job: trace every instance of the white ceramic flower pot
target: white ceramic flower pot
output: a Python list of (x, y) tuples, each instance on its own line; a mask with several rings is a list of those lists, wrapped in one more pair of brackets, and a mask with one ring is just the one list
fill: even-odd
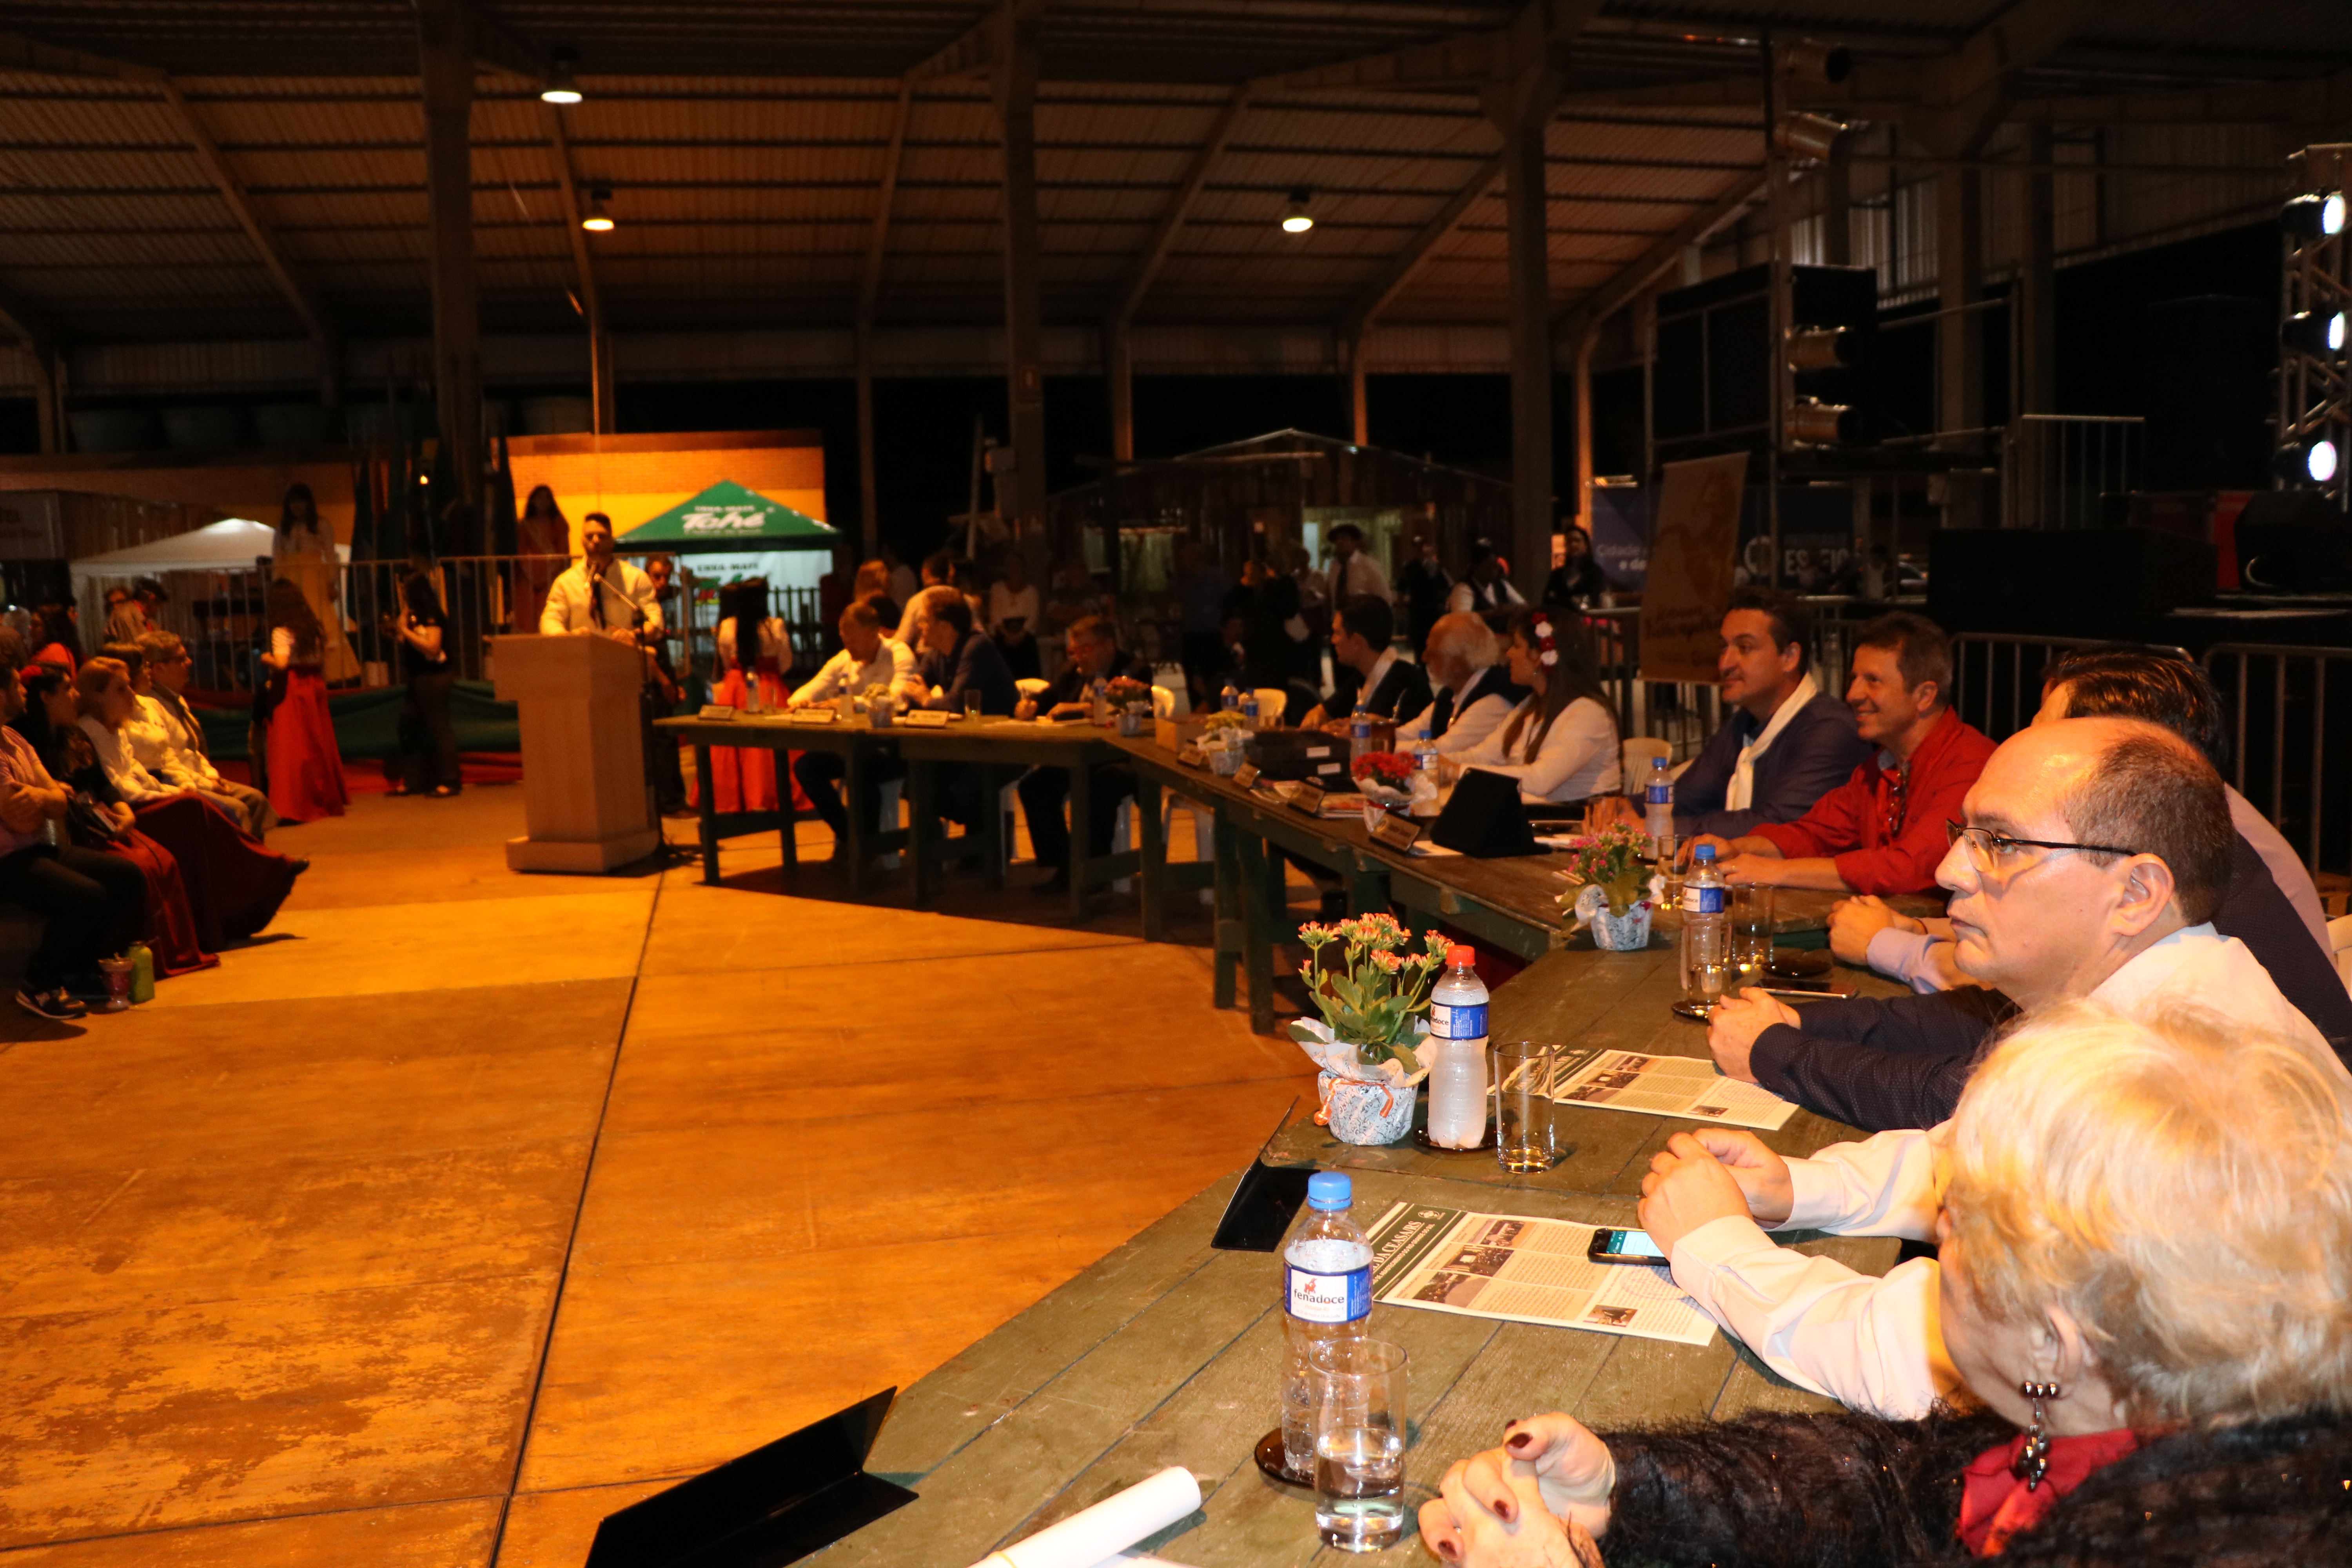
[(1591, 917), (1590, 925), (1597, 946), (1607, 951), (1628, 952), (1644, 950), (1649, 944), (1652, 932), (1653, 906), (1645, 900), (1636, 904), (1631, 911), (1621, 917), (1612, 913), (1604, 900)]
[(1327, 1070), (1318, 1074), (1322, 1114), (1333, 1134), (1342, 1142), (1360, 1145), (1381, 1145), (1398, 1142), (1411, 1131), (1416, 1096), (1412, 1086), (1340, 1079)]

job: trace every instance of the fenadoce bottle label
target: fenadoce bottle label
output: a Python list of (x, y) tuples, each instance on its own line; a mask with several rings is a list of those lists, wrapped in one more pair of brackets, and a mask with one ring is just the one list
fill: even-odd
[(1371, 1268), (1369, 1264), (1338, 1273), (1324, 1273), (1286, 1264), (1286, 1299), (1289, 1314), (1305, 1321), (1322, 1323), (1343, 1323), (1368, 1317), (1371, 1302)]

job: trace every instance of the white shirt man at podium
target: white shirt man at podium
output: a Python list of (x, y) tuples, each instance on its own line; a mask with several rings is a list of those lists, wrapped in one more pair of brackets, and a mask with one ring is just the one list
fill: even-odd
[(551, 584), (538, 627), (542, 635), (567, 635), (592, 632), (608, 634), (622, 641), (637, 642), (640, 630), (660, 630), (662, 615), (653, 582), (644, 571), (616, 558), (614, 536), (609, 518), (598, 511), (586, 516), (583, 527), (583, 559), (567, 568)]

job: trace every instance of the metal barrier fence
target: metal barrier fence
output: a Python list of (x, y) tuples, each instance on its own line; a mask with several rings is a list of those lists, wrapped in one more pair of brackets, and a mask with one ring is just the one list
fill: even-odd
[[(1640, 679), (1639, 607), (1584, 611), (1579, 618), (1593, 652), (1596, 672), (1616, 717), (1621, 738), (1643, 737), (1667, 742), (1677, 763), (1694, 757), (1724, 720), (1718, 687), (1711, 682), (1657, 682)], [(1838, 696), (1847, 688), (1851, 638), (1858, 625), (1885, 612), (1886, 605), (1836, 596), (1818, 596), (1801, 600), (1813, 614), (1813, 641), (1810, 652), (1810, 669), (1820, 689)]]
[[(1963, 633), (1951, 637), (1953, 673), (1951, 702), (1957, 715), (1998, 742), (2030, 724), (2042, 701), (2041, 673), (2058, 651), (2114, 646), (2107, 640), (2007, 634)], [(2185, 648), (2165, 647), (2158, 650), (2191, 662)]]
[(2138, 489), (2145, 448), (2144, 420), (2137, 416), (2063, 416), (2026, 414), (2013, 421), (2006, 436), (2007, 526), (2044, 529), (2090, 528), (2101, 524), (2105, 497)]
[(2352, 874), (2352, 805), (2342, 781), (2352, 776), (2352, 648), (2222, 644), (2210, 648), (2200, 660), (2221, 692), (2231, 725), (2229, 772), (2233, 785), (2293, 843), (2314, 873)]

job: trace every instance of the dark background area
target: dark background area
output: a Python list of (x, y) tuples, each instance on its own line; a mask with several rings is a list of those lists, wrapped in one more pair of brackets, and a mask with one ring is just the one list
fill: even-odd
[[(2261, 223), (2062, 270), (2057, 277), (2059, 412), (2147, 416), (2151, 486), (2245, 488), (2264, 483), (2281, 247), (2274, 226)], [(999, 440), (1006, 435), (1005, 387), (998, 376), (882, 380), (875, 386), (879, 503), (886, 536), (908, 551), (927, 548), (945, 517), (966, 507), (973, 418)], [(847, 377), (697, 384), (624, 384), (618, 390), (618, 426), (625, 432), (790, 428), (821, 431), (826, 450), (827, 505), (835, 521), (854, 527), (860, 511), (854, 388)], [(1345, 383), (1331, 375), (1143, 375), (1135, 379), (1137, 453), (1161, 458), (1290, 426), (1343, 439), (1349, 430)], [(1499, 374), (1374, 374), (1368, 384), (1372, 443), (1465, 468), (1507, 478), (1510, 445), (1508, 377)], [(1089, 480), (1111, 447), (1108, 404), (1099, 376), (1050, 377), (1046, 391), (1049, 487), (1056, 490)], [(1933, 326), (1922, 325), (1880, 332), (1877, 397), (1893, 430), (1934, 428)], [(1643, 464), (1642, 372), (1633, 366), (1594, 376), (1594, 471), (1632, 474)], [(2009, 330), (2005, 310), (1979, 312), (1986, 350), (1989, 423), (2009, 417)], [(1555, 486), (1565, 494), (1573, 485), (1575, 411), (1570, 377), (1555, 382)], [(37, 450), (30, 399), (0, 399), (0, 452)], [(200, 400), (184, 394), (152, 399), (78, 399), (75, 406), (183, 404)], [(579, 387), (496, 387), (492, 396), (580, 392)], [(203, 397), (211, 404), (285, 401), (281, 395)], [(1887, 324), (1933, 310), (1925, 304), (1885, 313)]]

